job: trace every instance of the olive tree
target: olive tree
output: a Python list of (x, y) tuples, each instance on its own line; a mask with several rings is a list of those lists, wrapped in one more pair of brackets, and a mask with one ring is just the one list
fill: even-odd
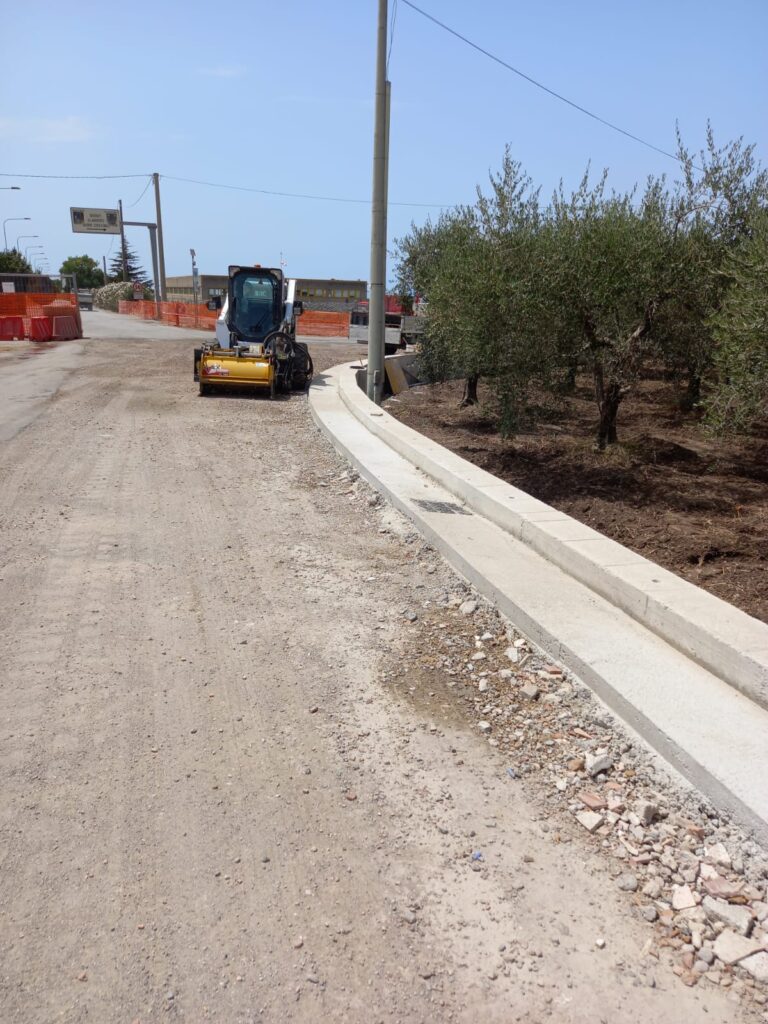
[(667, 364), (674, 372), (686, 374), (687, 388), (681, 404), (685, 410), (699, 405), (706, 377), (713, 364), (715, 352), (714, 323), (731, 283), (726, 267), (734, 250), (749, 233), (756, 213), (768, 200), (768, 175), (755, 159), (754, 148), (739, 139), (717, 147), (712, 130), (708, 125), (705, 149), (694, 155), (685, 146), (679, 133), (677, 151), (682, 173), (671, 189), (669, 203), (670, 232), (666, 260), (667, 298), (657, 317), (655, 335)]
[(720, 433), (746, 429), (768, 414), (768, 210), (764, 208), (755, 213), (748, 231), (730, 254), (724, 269), (729, 285), (720, 309), (713, 319), (712, 328), (716, 345), (713, 357), (715, 379), (706, 400), (707, 419), (713, 429)]
[(607, 194), (605, 173), (595, 185), (590, 185), (588, 174), (569, 197), (560, 186), (546, 214), (542, 237), (543, 265), (537, 279), (548, 329), (557, 335), (559, 353), (586, 365), (592, 374), (598, 414), (597, 445), (600, 450), (617, 441), (617, 420), (620, 404), (636, 380), (652, 345), (652, 330), (659, 307), (667, 295), (664, 258), (667, 229), (666, 205), (661, 182), (650, 179), (640, 199), (633, 193)]

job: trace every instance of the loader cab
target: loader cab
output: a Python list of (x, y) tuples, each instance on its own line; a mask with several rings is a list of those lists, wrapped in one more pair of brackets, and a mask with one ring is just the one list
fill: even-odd
[(263, 342), (266, 336), (280, 327), (283, 316), (283, 276), (281, 272), (257, 267), (229, 267), (227, 323), (230, 332), (238, 341)]

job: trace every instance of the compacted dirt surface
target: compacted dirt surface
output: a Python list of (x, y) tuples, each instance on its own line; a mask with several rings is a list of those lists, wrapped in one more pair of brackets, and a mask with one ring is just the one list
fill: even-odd
[(660, 378), (642, 381), (621, 405), (618, 427), (620, 445), (601, 454), (593, 450), (596, 409), (590, 384), (585, 380), (556, 408), (540, 409), (537, 426), (508, 440), (501, 437), (487, 390), (480, 384), (480, 406), (459, 409), (463, 387), (459, 381), (415, 389), (387, 403), (388, 412), (465, 458), (760, 619), (768, 622), (768, 435), (763, 431), (748, 437), (724, 440), (709, 438), (694, 415), (679, 412), (680, 388)]
[[(761, 1003), (745, 999), (745, 983), (682, 985), (668, 959), (643, 960), (652, 932), (611, 876), (597, 836), (574, 834), (567, 843), (553, 841), (553, 812), (455, 704), (447, 687), (434, 707), (414, 699), (415, 685), (392, 685), (400, 670), (413, 671), (414, 644), (438, 649), (429, 632), (446, 607), (465, 644), (468, 620), (456, 609), (463, 588), (433, 552), (354, 478), (313, 427), (303, 394), (272, 402), (247, 396), (199, 397), (190, 375), (192, 339), (158, 327), (155, 340), (117, 319), (97, 315), (86, 319), (88, 338), (52, 393), (40, 391), (32, 418), (16, 415), (0, 446), (0, 636), (2, 640), (1, 736), (0, 1017), (4, 1024), (198, 1022), (538, 1022), (732, 1021), (753, 1019)], [(18, 395), (27, 360), (10, 357), (0, 365), (0, 392)], [(358, 348), (329, 342), (314, 349), (317, 370), (358, 354)]]

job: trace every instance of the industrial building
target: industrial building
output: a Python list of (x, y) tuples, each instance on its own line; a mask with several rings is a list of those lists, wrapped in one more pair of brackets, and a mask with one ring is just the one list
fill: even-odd
[[(366, 301), (368, 288), (366, 280), (326, 279), (313, 279), (297, 278), (296, 298), (301, 300), (306, 308), (311, 309), (331, 311), (352, 311), (358, 303)], [(200, 274), (199, 279), (199, 292), (196, 300), (205, 304), (212, 298), (226, 295), (228, 279), (226, 275), (208, 275)], [(167, 301), (186, 302), (190, 303), (195, 301), (193, 294), (193, 279), (191, 275), (166, 278)]]

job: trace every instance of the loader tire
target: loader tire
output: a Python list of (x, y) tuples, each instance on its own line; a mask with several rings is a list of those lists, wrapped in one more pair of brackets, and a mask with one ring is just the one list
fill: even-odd
[(212, 390), (210, 385), (200, 380), (199, 387), (199, 396), (206, 396), (210, 395)]

